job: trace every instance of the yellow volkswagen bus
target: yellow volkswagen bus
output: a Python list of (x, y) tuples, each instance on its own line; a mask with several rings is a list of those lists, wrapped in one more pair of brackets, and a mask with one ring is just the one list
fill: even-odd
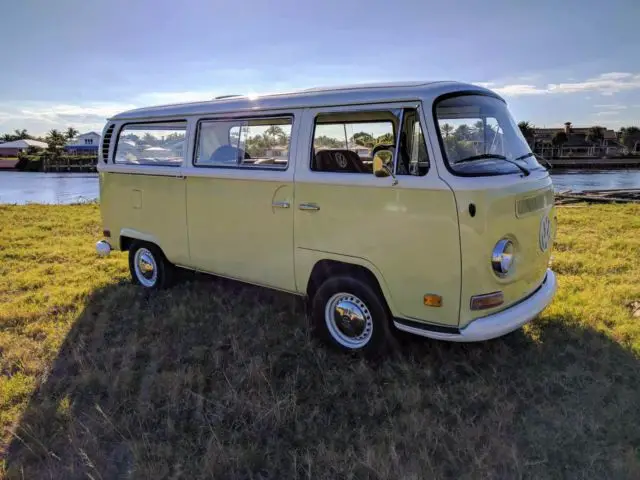
[(105, 238), (97, 243), (98, 254), (106, 255), (113, 249), (128, 251), (132, 281), (150, 290), (169, 286), (177, 266), (294, 293), (308, 298), (312, 326), (317, 335), (343, 351), (384, 352), (395, 329), (440, 340), (483, 341), (511, 332), (537, 316), (553, 300), (557, 279), (548, 267), (556, 223), (551, 177), (531, 151), (501, 97), (486, 88), (454, 82), (387, 84), (363, 85), (310, 90), (258, 97), (228, 96), (203, 102), (136, 109), (113, 116), (105, 126), (99, 163), (101, 207)]

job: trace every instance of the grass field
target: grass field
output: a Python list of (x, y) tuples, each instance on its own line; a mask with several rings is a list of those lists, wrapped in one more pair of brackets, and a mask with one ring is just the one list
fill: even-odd
[(301, 302), (291, 296), (217, 279), (188, 275), (172, 290), (151, 294), (129, 284), (125, 254), (118, 253), (102, 260), (94, 255), (94, 244), (101, 232), (97, 205), (47, 206), (0, 206), (0, 421), (4, 430), (1, 477), (33, 479), (40, 478), (324, 478), (640, 478), (640, 319), (631, 317), (627, 304), (640, 298), (640, 209), (636, 206), (596, 206), (558, 209), (560, 226), (554, 262), (560, 286), (556, 300), (535, 323), (500, 340), (469, 345), (401, 338), (401, 350), (385, 361), (376, 363), (334, 353), (310, 341)]

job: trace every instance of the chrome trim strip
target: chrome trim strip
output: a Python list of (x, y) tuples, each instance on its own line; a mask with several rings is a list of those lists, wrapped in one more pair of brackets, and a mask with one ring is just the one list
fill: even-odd
[(299, 209), (305, 211), (319, 211), (321, 207), (314, 203), (302, 203), (300, 204), (299, 205)]

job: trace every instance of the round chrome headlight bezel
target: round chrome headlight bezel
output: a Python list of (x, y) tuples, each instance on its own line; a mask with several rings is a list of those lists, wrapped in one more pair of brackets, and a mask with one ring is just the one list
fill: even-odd
[(500, 278), (504, 278), (509, 275), (513, 268), (515, 257), (515, 245), (513, 241), (507, 238), (500, 239), (494, 247), (492, 254), (491, 263), (494, 274)]

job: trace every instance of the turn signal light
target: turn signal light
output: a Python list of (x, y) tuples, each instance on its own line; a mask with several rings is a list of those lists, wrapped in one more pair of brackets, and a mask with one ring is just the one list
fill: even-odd
[(424, 295), (424, 304), (425, 306), (436, 307), (441, 307), (442, 305), (442, 298), (440, 295), (432, 294), (428, 294)]
[(470, 306), (471, 310), (482, 310), (496, 307), (500, 305), (504, 302), (504, 297), (503, 292), (499, 291), (492, 293), (474, 296), (471, 299)]

